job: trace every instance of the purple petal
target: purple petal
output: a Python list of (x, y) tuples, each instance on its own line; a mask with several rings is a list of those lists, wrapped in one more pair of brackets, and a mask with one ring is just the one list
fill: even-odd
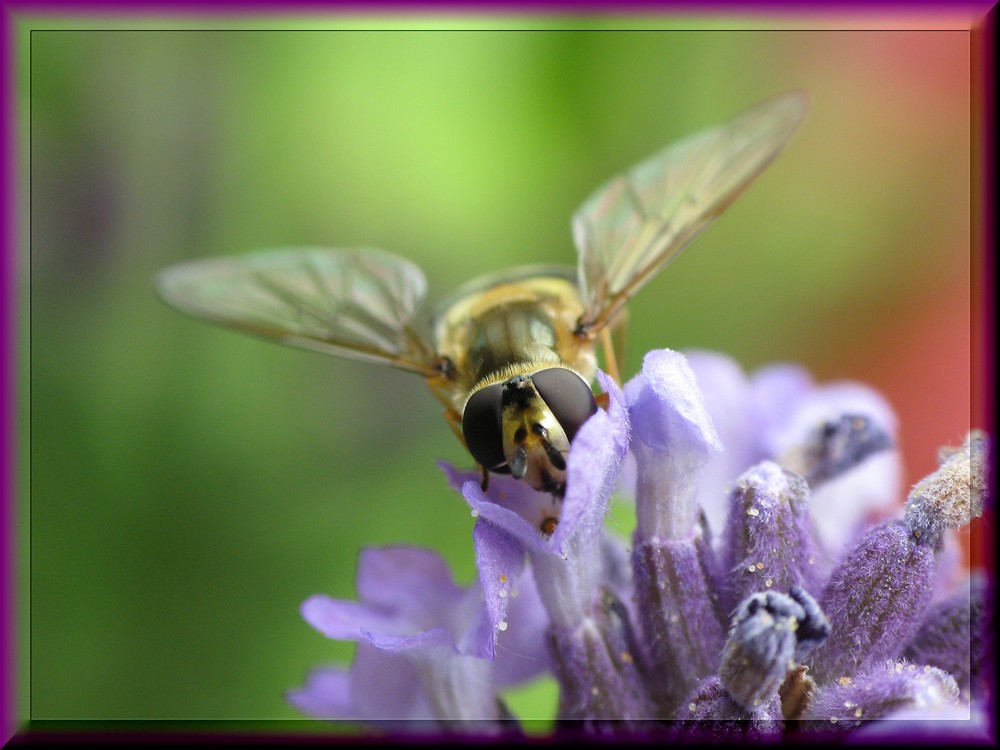
[(892, 409), (880, 394), (864, 384), (845, 381), (839, 381), (804, 389), (800, 386), (796, 398), (786, 393), (785, 405), (777, 407), (777, 413), (771, 413), (766, 421), (765, 446), (774, 456), (779, 456), (801, 444), (816, 426), (828, 421), (839, 419), (844, 414), (862, 415), (872, 420), (873, 426), (894, 439), (897, 432), (897, 420)]
[[(446, 462), (442, 461), (437, 463), (445, 474), (451, 487), (458, 492), (464, 495), (464, 488), (467, 483), (474, 483), (480, 490), (475, 495), (476, 503), (489, 502), (511, 511), (525, 520), (535, 530), (539, 530), (545, 519), (559, 514), (559, 503), (551, 494), (535, 491), (527, 482), (515, 479), (509, 476), (490, 474), (487, 489), (484, 493), (481, 488), (481, 474), (477, 471), (459, 471)], [(479, 512), (474, 506), (473, 514), (478, 516)]]
[(315, 718), (326, 719), (359, 719), (359, 710), (353, 705), (351, 689), (351, 678), (347, 671), (341, 668), (316, 668), (310, 672), (303, 687), (287, 691), (285, 695), (287, 702), (304, 714)]
[(871, 457), (894, 447), (894, 439), (867, 415), (845, 412), (838, 416), (817, 424), (797, 448), (796, 462), (785, 459), (785, 465), (805, 478), (811, 487), (817, 487), (850, 471)]
[(916, 707), (911, 705), (887, 714), (882, 721), (867, 722), (846, 738), (845, 744), (855, 743), (869, 745), (891, 741), (912, 746), (954, 745), (965, 746), (996, 746), (995, 719), (992, 710), (988, 713), (984, 706), (978, 704), (956, 703), (931, 706)]
[[(412, 658), (412, 654), (383, 651), (368, 643), (360, 642), (350, 669), (353, 700), (361, 718), (367, 721), (386, 721), (393, 722), (404, 719), (424, 721), (438, 717)], [(422, 723), (414, 725), (434, 729), (435, 724)]]
[[(732, 483), (748, 468), (771, 455), (760, 442), (764, 432), (749, 381), (740, 366), (729, 357), (711, 352), (687, 351), (686, 356), (710, 416), (724, 450), (713, 454), (703, 468), (699, 481), (697, 498), (707, 517), (710, 528), (718, 533), (723, 527), (727, 511), (727, 496)], [(787, 396), (777, 403), (787, 403)]]
[[(523, 506), (512, 509), (491, 500), (483, 492), (478, 481), (467, 481), (462, 488), (462, 493), (475, 516), (487, 521), (501, 529), (522, 545), (524, 549), (537, 549), (543, 551), (551, 551), (551, 540), (544, 535), (541, 529), (542, 523), (547, 516), (542, 508), (537, 508), (525, 518)], [(516, 498), (525, 498), (527, 493), (522, 492), (510, 497)], [(516, 484), (527, 486), (523, 481)], [(548, 502), (553, 502), (550, 495)]]
[(474, 634), (474, 639), (463, 644), (463, 652), (489, 659), (494, 659), (494, 642), (497, 634), (508, 627), (507, 611), (512, 599), (511, 594), (520, 578), (525, 562), (525, 550), (521, 543), (501, 528), (480, 517), (475, 524), (473, 535), (477, 568), (484, 595), (487, 616), (484, 627), (478, 631), (470, 630), (470, 634)]
[(638, 539), (688, 539), (694, 534), (698, 512), (696, 497), (701, 469), (713, 453), (722, 449), (695, 378), (683, 355), (667, 350), (649, 352), (644, 359), (642, 372), (625, 387), (633, 429), (632, 449), (637, 463), (636, 506)]
[(794, 421), (795, 414), (800, 405), (815, 387), (811, 374), (799, 365), (788, 363), (778, 363), (762, 367), (754, 372), (749, 381), (755, 423), (760, 430), (759, 447), (767, 456), (774, 457), (788, 449), (788, 437), (784, 434), (785, 426)]
[(357, 602), (334, 599), (322, 594), (312, 596), (303, 603), (300, 609), (301, 614), (308, 624), (326, 637), (339, 640), (358, 640), (366, 638), (366, 633), (373, 632), (400, 635), (411, 635), (420, 630), (419, 626), (403, 618), (383, 613)]
[[(883, 450), (872, 455), (871, 450), (889, 443), (872, 439), (869, 452), (859, 451), (856, 456), (860, 459), (871, 456), (850, 468), (844, 461), (837, 467), (839, 475), (832, 474), (820, 482), (811, 482), (812, 498), (812, 515), (818, 532), (827, 549), (836, 554), (853, 538), (861, 524), (871, 516), (895, 507), (901, 494), (902, 469), (899, 451)], [(803, 451), (807, 450), (815, 431), (823, 424), (840, 422), (846, 414), (865, 419), (872, 436), (882, 435), (885, 441), (894, 442), (897, 430), (897, 420), (891, 408), (881, 395), (865, 385), (849, 382), (835, 382), (816, 386), (804, 391), (785, 408), (780, 418), (766, 420), (768, 426), (763, 438), (769, 457), (799, 473), (808, 473), (801, 464)]]
[(599, 410), (587, 420), (574, 437), (567, 467), (567, 486), (558, 525), (552, 537), (555, 553), (562, 555), (568, 554), (568, 542), (576, 535), (599, 536), (622, 461), (628, 448), (629, 424), (623, 394), (615, 382), (599, 371), (596, 376), (609, 397), (608, 411)]
[[(750, 466), (768, 458), (802, 474), (795, 458), (818, 425), (851, 414), (869, 419), (873, 434), (896, 435), (896, 420), (891, 408), (878, 393), (864, 385), (844, 382), (815, 386), (808, 372), (795, 365), (779, 364), (760, 369), (748, 381), (736, 363), (723, 356), (702, 352), (690, 352), (688, 358), (726, 451), (711, 458), (703, 470), (698, 497), (713, 529), (721, 529), (725, 514), (725, 497), (728, 485)], [(888, 451), (872, 456), (842, 476), (813, 485), (813, 516), (824, 544), (832, 551), (839, 551), (855, 533), (861, 521), (874, 512), (887, 510), (899, 500), (902, 472), (898, 451)], [(837, 471), (845, 471), (850, 462), (835, 462)], [(833, 464), (829, 462), (823, 469), (831, 476)], [(860, 460), (866, 452), (857, 450), (853, 455)], [(870, 450), (880, 441), (871, 441)]]
[(435, 552), (424, 548), (400, 547), (368, 548), (361, 551), (357, 569), (356, 586), (360, 602), (388, 613), (397, 613), (400, 617), (422, 629), (442, 625), (450, 625), (449, 618), (442, 618), (442, 614), (453, 610), (464, 595), (464, 590), (455, 584), (447, 563)]
[(835, 558), (841, 556), (851, 544), (855, 543), (873, 519), (884, 519), (889, 512), (897, 509), (902, 492), (903, 468), (899, 450), (890, 450), (873, 456), (846, 473), (811, 489), (811, 513), (819, 542), (827, 553)]
[(412, 623), (403, 618), (388, 617), (363, 605), (353, 602), (333, 599), (324, 595), (315, 595), (304, 602), (301, 609), (302, 616), (312, 627), (329, 638), (340, 640), (366, 640), (381, 649), (393, 651), (416, 649), (442, 648), (456, 650), (454, 637), (446, 628), (438, 627), (422, 630), (415, 629)]
[(507, 611), (507, 629), (501, 629), (497, 637), (497, 652), (494, 664), (494, 684), (498, 689), (529, 680), (551, 669), (551, 654), (545, 635), (549, 623), (547, 614), (540, 599), (533, 576), (526, 573), (520, 575), (508, 598), (512, 600)]

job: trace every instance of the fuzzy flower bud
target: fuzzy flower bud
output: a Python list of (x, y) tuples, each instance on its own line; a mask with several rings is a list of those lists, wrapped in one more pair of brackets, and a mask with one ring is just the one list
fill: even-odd
[(783, 591), (797, 585), (816, 595), (820, 592), (808, 498), (808, 487), (801, 477), (771, 462), (763, 462), (744, 474), (738, 481), (730, 500), (731, 504), (722, 549), (722, 583), (725, 595), (723, 602), (725, 609), (731, 609), (753, 592), (768, 589)]
[(962, 527), (981, 514), (987, 497), (987, 485), (986, 466), (988, 458), (988, 440), (981, 431), (972, 431), (961, 447), (942, 449), (940, 456), (940, 466), (937, 471), (920, 481), (911, 491), (906, 504), (906, 523), (917, 537), (925, 537), (934, 544), (939, 544), (941, 535), (946, 529)]
[(934, 549), (920, 542), (902, 522), (888, 522), (877, 527), (867, 534), (858, 545), (834, 570), (819, 603), (833, 626), (831, 636), (811, 659), (811, 674), (818, 681), (836, 679), (896, 655), (917, 630), (932, 595), (935, 576)]
[(973, 677), (978, 672), (988, 655), (986, 619), (987, 613), (984, 582), (978, 580), (971, 590), (962, 591), (934, 605), (927, 614), (923, 624), (905, 650), (904, 656), (912, 662), (941, 668), (953, 676), (964, 700), (970, 700)]
[(803, 589), (795, 587), (786, 595), (775, 592), (757, 593), (744, 600), (735, 614), (723, 654), (720, 675), (722, 683), (733, 699), (747, 711), (754, 710), (774, 698), (789, 672), (799, 659), (824, 640), (829, 633), (829, 625), (816, 603)]
[(954, 680), (949, 674), (935, 667), (917, 665), (891, 659), (871, 666), (852, 677), (845, 677), (817, 691), (805, 712), (803, 728), (815, 731), (845, 731), (861, 725), (865, 720), (878, 719), (909, 707), (927, 710), (956, 702), (959, 692)]

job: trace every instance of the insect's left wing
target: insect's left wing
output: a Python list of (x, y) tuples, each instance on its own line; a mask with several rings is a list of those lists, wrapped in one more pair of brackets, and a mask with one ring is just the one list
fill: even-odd
[(595, 331), (608, 323), (631, 296), (703, 231), (738, 197), (784, 148), (804, 118), (807, 102), (805, 94), (793, 91), (765, 101), (727, 123), (695, 134), (677, 143), (600, 187), (578, 210), (573, 219), (573, 233), (579, 256), (578, 278), (586, 310), (580, 324)]
[(306, 249), (266, 250), (242, 256), (201, 259), (167, 268), (156, 277), (155, 285), (160, 296), (177, 309), (197, 317), (287, 344), (360, 360), (380, 362), (429, 377), (439, 374), (432, 345), (416, 317), (426, 293), (426, 278), (416, 265), (395, 255), (376, 249)]

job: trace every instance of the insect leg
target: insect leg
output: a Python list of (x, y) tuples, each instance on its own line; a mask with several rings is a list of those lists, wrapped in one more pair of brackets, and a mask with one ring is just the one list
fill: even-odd
[(611, 335), (610, 329), (606, 327), (601, 330), (600, 334), (601, 343), (604, 354), (605, 363), (608, 373), (619, 385), (622, 381), (618, 367)]

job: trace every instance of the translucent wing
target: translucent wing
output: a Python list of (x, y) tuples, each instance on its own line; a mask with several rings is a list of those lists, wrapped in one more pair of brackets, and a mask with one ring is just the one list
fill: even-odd
[(429, 377), (437, 374), (434, 351), (415, 318), (426, 293), (426, 280), (420, 269), (412, 263), (383, 251), (371, 249), (310, 249), (267, 250), (243, 256), (202, 259), (167, 268), (158, 275), (155, 282), (158, 293), (168, 303), (187, 314), (291, 345), (361, 360), (385, 363)]
[(579, 256), (579, 283), (587, 310), (581, 324), (595, 330), (607, 324), (633, 294), (709, 226), (784, 148), (804, 118), (808, 100), (803, 92), (791, 92), (765, 101), (727, 123), (695, 134), (669, 147), (600, 187), (578, 210), (573, 219), (573, 233)]

